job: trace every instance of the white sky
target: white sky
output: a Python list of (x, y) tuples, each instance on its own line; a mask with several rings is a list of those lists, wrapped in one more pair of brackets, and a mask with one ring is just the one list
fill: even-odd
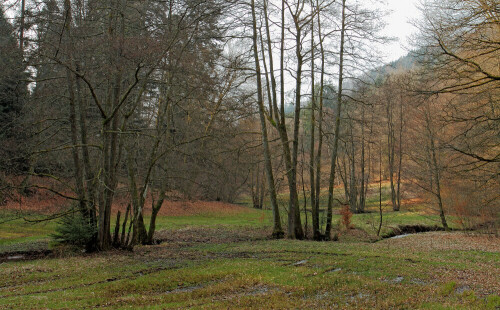
[(416, 6), (419, 2), (419, 0), (384, 0), (385, 4), (380, 4), (381, 8), (393, 11), (385, 18), (387, 25), (383, 33), (385, 35), (397, 38), (399, 40), (383, 47), (382, 46), (382, 51), (386, 56), (386, 61), (392, 61), (398, 59), (398, 58), (407, 54), (409, 45), (408, 43), (408, 39), (411, 34), (416, 33), (416, 28), (410, 24), (410, 21), (420, 18), (420, 13)]

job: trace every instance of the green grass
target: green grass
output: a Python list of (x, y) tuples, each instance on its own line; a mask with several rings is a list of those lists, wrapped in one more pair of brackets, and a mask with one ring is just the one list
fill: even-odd
[[(261, 210), (249, 209), (244, 212), (236, 214), (211, 214), (188, 216), (157, 216), (156, 231), (163, 230), (176, 229), (193, 226), (200, 227), (212, 227), (222, 225), (234, 227), (247, 226), (259, 228), (271, 226), (271, 211), (267, 210)], [(17, 218), (0, 224), (0, 252), (17, 250), (22, 251), (32, 249), (33, 244), (46, 243), (50, 240), (50, 236), (55, 230), (58, 224), (56, 220), (35, 223), (26, 221), (22, 218)], [(0, 212), (0, 220), (5, 219), (14, 218), (13, 214), (7, 211)], [(31, 220), (44, 218), (42, 215), (32, 214), (27, 217)], [(149, 225), (150, 216), (146, 215), (144, 219), (147, 226)], [(114, 227), (115, 217), (112, 217), (112, 227)]]
[(54, 230), (57, 225), (56, 221), (48, 221), (37, 223), (25, 221), (23, 218), (15, 218), (11, 212), (3, 211), (0, 214), (0, 236), (0, 253), (3, 246), (13, 245), (34, 242), (48, 239), (50, 234), (54, 232)]
[[(212, 214), (188, 216), (159, 216), (157, 219), (156, 230), (163, 230), (178, 229), (188, 227), (212, 227), (222, 225), (230, 227), (239, 227), (243, 226), (259, 228), (270, 227), (272, 214), (270, 210), (261, 210), (249, 209), (248, 211), (233, 215), (221, 214)], [(24, 246), (29, 247), (30, 244), (38, 242), (47, 242), (57, 225), (57, 221), (50, 221), (38, 223), (33, 223), (27, 222), (22, 219), (18, 219), (0, 224), (0, 253), (15, 246), (22, 250)], [(424, 215), (414, 212), (409, 211), (393, 212), (386, 209), (383, 216), (382, 234), (389, 232), (394, 227), (404, 224), (412, 224), (439, 225), (439, 218), (437, 215), (433, 216)], [(352, 218), (352, 222), (355, 227), (365, 231), (369, 234), (375, 236), (379, 221), (379, 214), (374, 213), (354, 214)], [(286, 225), (286, 214), (284, 209), (281, 215), (284, 228)], [(341, 215), (333, 214), (333, 223), (338, 223)], [(308, 213), (308, 227), (311, 227), (311, 217)], [(145, 215), (145, 222), (147, 226), (149, 222), (149, 216)], [(322, 228), (325, 226), (324, 218), (322, 218)], [(305, 215), (302, 214), (303, 223), (305, 224)], [(114, 225), (114, 216), (112, 220), (112, 228)]]
[[(162, 230), (178, 229), (188, 227), (212, 227), (222, 225), (230, 227), (239, 227), (243, 226), (256, 228), (271, 227), (272, 212), (268, 210), (259, 210), (248, 208), (246, 212), (235, 214), (210, 214), (187, 216), (158, 216), (156, 226), (157, 231)], [(10, 250), (14, 247), (20, 250), (30, 249), (33, 243), (48, 242), (57, 225), (57, 221), (46, 221), (38, 223), (27, 222), (21, 218), (0, 224), (0, 253)], [(389, 232), (399, 225), (420, 224), (432, 226), (441, 224), (438, 215), (425, 215), (405, 209), (399, 212), (392, 212), (389, 207), (385, 205), (383, 215), (382, 235)], [(353, 214), (352, 221), (354, 227), (365, 231), (374, 238), (378, 227), (379, 219), (379, 214), (373, 211), (365, 214)], [(287, 220), (286, 209), (282, 207), (281, 214), (282, 225), (285, 229)], [(332, 222), (336, 225), (340, 221), (340, 216), (335, 208)], [(310, 212), (307, 216), (307, 224), (310, 230), (312, 225)], [(320, 218), (323, 230), (326, 224), (325, 213)], [(4, 218), (13, 215), (3, 211), (0, 215)], [(28, 217), (33, 220), (43, 217), (33, 214)], [(306, 215), (302, 211), (302, 221), (305, 226)], [(149, 225), (149, 216), (145, 215), (145, 224)], [(114, 217), (112, 217), (112, 227), (114, 227)]]
[(496, 252), (491, 256), (478, 256), (473, 262), (468, 252), (445, 252), (445, 259), (434, 251), (415, 253), (395, 251), (382, 243), (375, 244), (361, 243), (333, 243), (284, 240), (274, 241), (264, 240), (249, 242), (193, 245), (183, 249), (177, 249), (168, 244), (145, 248), (138, 248), (135, 253), (112, 252), (89, 256), (52, 259), (4, 264), (0, 272), (0, 278), (5, 279), (0, 288), (0, 308), (30, 309), (41, 308), (88, 308), (93, 307), (126, 308), (144, 307), (153, 309), (174, 308), (310, 308), (443, 309), (494, 309), (500, 305), (498, 296), (494, 294), (476, 298), (473, 292), (460, 293), (455, 290), (456, 282), (444, 282), (434, 279), (434, 269), (452, 265), (457, 272), (470, 268), (481, 268), (482, 264), (500, 263), (500, 256)]
[[(172, 308), (217, 309), (239, 308), (246, 309), (310, 309), (499, 309), (500, 297), (494, 279), (499, 278), (500, 253), (490, 250), (468, 250), (460, 248), (419, 247), (411, 248), (410, 238), (424, 238), (420, 235), (392, 240), (388, 239), (372, 243), (356, 236), (349, 238), (350, 231), (344, 232), (340, 242), (322, 242), (287, 240), (263, 240), (260, 236), (270, 233), (272, 213), (268, 210), (250, 210), (246, 212), (230, 214), (209, 214), (190, 216), (159, 216), (156, 229), (168, 235), (176, 231), (181, 238), (171, 239), (159, 245), (135, 247), (134, 252), (114, 251), (85, 255), (75, 254), (37, 260), (0, 263), (0, 309), (78, 309), (102, 307), (111, 309), (134, 308), (159, 309)], [(54, 230), (56, 223), (50, 222), (33, 225), (18, 219), (0, 225), (0, 250), (10, 250), (43, 240)], [(439, 224), (438, 218), (409, 210), (393, 212), (386, 207), (384, 211), (383, 232), (401, 224), (415, 224), (434, 225)], [(373, 237), (378, 226), (378, 213), (354, 214), (351, 222), (358, 229)], [(263, 233), (242, 238), (242, 232), (250, 234), (253, 230)], [(485, 279), (470, 279), (465, 275), (481, 276)], [(334, 214), (334, 222), (339, 221), (340, 215)], [(201, 235), (203, 242), (195, 239)], [(413, 239), (418, 246), (420, 239)]]
[[(176, 229), (191, 226), (204, 226), (211, 227), (220, 225), (233, 226), (269, 227), (271, 224), (271, 211), (267, 210), (263, 210), (249, 209), (248, 212), (244, 212), (234, 215), (216, 214), (212, 214), (188, 216), (158, 216), (156, 224), (158, 230), (165, 229)], [(149, 216), (145, 216), (145, 220), (146, 224), (149, 223)]]
[[(414, 225), (441, 226), (441, 220), (438, 214), (425, 214), (421, 211), (425, 210), (428, 211), (428, 207), (422, 205), (412, 206), (412, 209), (403, 207), (400, 212), (393, 212), (390, 203), (390, 189), (389, 184), (385, 183), (382, 188), (382, 204), (383, 214), (381, 235), (388, 233), (395, 227), (399, 225)], [(379, 212), (378, 184), (370, 184), (371, 195), (368, 194), (365, 209), (366, 213), (362, 214), (353, 214), (352, 219), (352, 223), (356, 228), (361, 229), (372, 235), (376, 235), (380, 219)], [(301, 219), (304, 226), (307, 218), (308, 228), (312, 226), (310, 198), (310, 194), (306, 190), (306, 201), (307, 217), (304, 211), (304, 196), (302, 192), (299, 192), (299, 203), (301, 211)], [(328, 200), (328, 190), (322, 189), (320, 196), (320, 211), (320, 219), (321, 227), (324, 231), (326, 224), (326, 208)], [(288, 193), (281, 193), (277, 195), (280, 208), (282, 224), (285, 228), (287, 221)], [(334, 212), (332, 220), (334, 224), (338, 223), (341, 217), (338, 213), (340, 207), (336, 200), (333, 209)], [(345, 200), (343, 187), (337, 187), (334, 191), (334, 197), (342, 201)], [(242, 196), (238, 202), (239, 204), (251, 207), (252, 205), (251, 197), (247, 196)], [(459, 228), (455, 223), (453, 217), (448, 216), (448, 226), (453, 229)], [(265, 205), (270, 209), (270, 202), (265, 200)]]

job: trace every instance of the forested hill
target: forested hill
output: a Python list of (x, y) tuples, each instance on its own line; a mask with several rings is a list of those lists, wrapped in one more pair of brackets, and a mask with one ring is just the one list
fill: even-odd
[(376, 81), (380, 78), (385, 76), (397, 70), (408, 70), (415, 66), (418, 62), (419, 56), (418, 52), (411, 51), (407, 55), (403, 56), (396, 60), (378, 67), (367, 74), (371, 78)]

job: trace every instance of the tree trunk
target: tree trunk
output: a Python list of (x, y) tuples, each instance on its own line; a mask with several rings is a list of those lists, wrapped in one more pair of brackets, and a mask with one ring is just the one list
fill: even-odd
[(381, 230), (383, 217), (382, 208), (382, 143), (380, 143), (379, 164), (379, 214), (380, 218), (379, 225), (377, 232), (377, 236), (379, 236)]
[(361, 181), (360, 188), (360, 192), (359, 203), (357, 211), (357, 213), (364, 213), (365, 205), (366, 194), (365, 185), (365, 107), (363, 103), (362, 108), (361, 131), (361, 155), (360, 164), (361, 170), (360, 183)]
[(128, 218), (130, 214), (131, 210), (131, 205), (129, 204), (128, 203), (127, 208), (125, 213), (125, 217), (122, 226), (122, 230), (120, 238), (120, 245), (123, 246), (125, 245), (126, 223), (127, 225)]
[(358, 193), (357, 186), (356, 173), (355, 148), (354, 144), (353, 125), (353, 121), (351, 118), (350, 123), (350, 150), (351, 155), (349, 156), (350, 160), (350, 178), (349, 182), (350, 186), (349, 195), (349, 202), (350, 210), (353, 214), (357, 212), (357, 191)]
[(298, 202), (297, 187), (297, 174), (298, 154), (300, 122), (301, 102), (302, 69), (303, 63), (303, 57), (301, 49), (301, 27), (299, 24), (299, 17), (294, 15), (293, 18), (296, 31), (296, 49), (295, 47), (297, 65), (296, 70), (295, 108), (293, 129), (294, 127), (292, 146), (292, 163), (290, 171), (291, 177), (289, 181), (290, 187), (290, 201), (289, 226), (289, 238), (303, 239), (304, 235), (301, 222), (300, 211), (300, 207)]
[(331, 167), (329, 181), (328, 201), (327, 210), (327, 220), (325, 232), (325, 237), (330, 241), (332, 226), (333, 204), (333, 197), (336, 168), (336, 162), (338, 150), (338, 146), (340, 131), (341, 112), (342, 104), (343, 77), (344, 45), (346, 26), (346, 0), (342, 0), (341, 34), (340, 48), (339, 53), (339, 72), (337, 102), (337, 110), (335, 122), (335, 133), (334, 142), (331, 159)]
[(404, 125), (403, 116), (403, 101), (401, 98), (400, 103), (400, 112), (399, 119), (400, 117), (399, 139), (399, 144), (398, 157), (399, 161), (398, 163), (397, 184), (397, 192), (396, 196), (397, 208), (399, 211), (401, 207), (401, 176), (402, 166), (403, 150), (402, 146), (403, 134), (403, 123)]
[[(320, 88), (319, 106), (318, 115), (318, 148), (316, 156), (316, 181), (315, 179), (316, 198), (313, 203), (312, 201), (313, 207), (316, 211), (316, 217), (313, 216), (313, 240), (321, 240), (325, 237), (321, 233), (319, 218), (320, 195), (321, 189), (321, 161), (323, 138), (323, 131), (322, 127), (323, 119), (323, 103), (324, 89), (325, 55), (323, 45), (323, 38), (321, 32), (321, 23), (320, 14), (318, 13), (317, 17), (319, 43), (321, 56)], [(318, 0), (316, 0), (316, 7), (320, 7), (319, 6)]]
[(434, 183), (436, 187), (434, 194), (436, 197), (438, 203), (439, 211), (440, 218), (444, 229), (449, 230), (445, 215), (441, 192), (440, 177), (440, 170), (437, 159), (434, 134), (432, 127), (432, 122), (431, 117), (429, 109), (426, 113), (426, 128), (428, 135), (430, 147), (431, 156), (431, 160), (430, 164), (432, 168), (432, 172)]
[(278, 207), (273, 173), (271, 161), (271, 157), (268, 140), (266, 120), (265, 119), (265, 113), (262, 92), (262, 85), (257, 40), (257, 27), (255, 9), (255, 1), (253, 0), (251, 2), (253, 29), (253, 52), (256, 69), (257, 87), (257, 101), (259, 108), (259, 113), (260, 119), (264, 153), (264, 160), (269, 189), (270, 198), (273, 211), (273, 238), (283, 238), (283, 231), (281, 227), (281, 222)]
[[(310, 180), (310, 189), (312, 221), (313, 233), (313, 238), (318, 233), (314, 233), (319, 227), (319, 222), (318, 209), (315, 208), (316, 196), (317, 194), (319, 197), (319, 191), (316, 195), (315, 187), (315, 156), (314, 158), (315, 150), (315, 133), (316, 121), (315, 117), (316, 109), (315, 82), (315, 65), (314, 58), (315, 60), (314, 31), (314, 19), (311, 19), (311, 88), (312, 90), (311, 99), (310, 138), (309, 170)], [(311, 0), (311, 17), (314, 13), (314, 8), (313, 1)], [(306, 213), (306, 234), (307, 232), (307, 211)]]
[(143, 216), (144, 199), (142, 199), (142, 195), (139, 194), (137, 187), (136, 178), (135, 179), (136, 172), (134, 168), (134, 161), (132, 155), (132, 148), (129, 148), (126, 155), (127, 159), (127, 167), (129, 183), (129, 189), (131, 197), (132, 203), (132, 211), (134, 215), (133, 231), (132, 238), (132, 245), (143, 243), (147, 238), (147, 234), (144, 223)]
[(393, 211), (399, 211), (399, 209), (396, 200), (396, 193), (394, 183), (394, 164), (395, 148), (394, 135), (393, 112), (392, 103), (391, 98), (388, 98), (387, 103), (386, 111), (387, 115), (387, 121), (388, 131), (387, 135), (388, 153), (388, 162), (390, 183), (391, 195), (391, 200), (393, 208)]
[(120, 224), (120, 220), (121, 212), (119, 211), (118, 210), (116, 220), (114, 233), (113, 236), (113, 241), (112, 243), (114, 247), (117, 247), (119, 243), (119, 236)]
[(147, 237), (144, 241), (143, 244), (149, 244), (149, 245), (153, 244), (154, 239), (154, 235), (156, 227), (156, 222), (157, 216), (162, 206), (166, 196), (166, 184), (165, 182), (160, 191), (159, 197), (157, 202), (155, 203), (157, 204), (152, 205), (152, 212), (150, 220), (149, 229), (147, 233)]

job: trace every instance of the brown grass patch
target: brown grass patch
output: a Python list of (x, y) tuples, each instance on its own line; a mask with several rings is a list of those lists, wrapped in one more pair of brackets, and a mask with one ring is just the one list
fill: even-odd
[[(7, 210), (21, 212), (34, 212), (44, 214), (52, 214), (62, 211), (73, 203), (74, 201), (63, 197), (45, 189), (37, 188), (31, 188), (31, 195), (25, 196), (21, 195), (17, 192), (13, 192), (2, 207), (3, 210)], [(230, 215), (239, 214), (243, 212), (251, 212), (248, 208), (228, 203), (216, 201), (203, 201), (195, 200), (191, 201), (177, 195), (173, 195), (171, 200), (164, 201), (161, 209), (159, 215), (166, 216), (187, 216), (211, 214), (219, 214)], [(130, 200), (129, 194), (121, 193), (115, 196), (112, 213), (116, 213), (119, 210), (125, 212), (127, 206)], [(59, 191), (64, 195), (71, 197), (75, 196), (75, 193), (66, 192), (61, 189), (56, 189), (57, 184), (46, 178), (37, 177), (33, 182), (42, 186), (50, 188), (54, 188)], [(146, 214), (151, 213), (152, 207), (152, 197), (148, 194), (144, 208)], [(11, 182), (20, 184), (21, 180), (11, 180)]]
[[(196, 200), (192, 201), (182, 200), (181, 201), (165, 200), (160, 210), (159, 215), (164, 216), (190, 216), (212, 214), (229, 215), (233, 215), (252, 211), (249, 208), (224, 202), (216, 201), (206, 201)], [(115, 212), (119, 210), (125, 212), (128, 200), (125, 197), (116, 199), (112, 209)], [(144, 207), (144, 211), (146, 214), (150, 214), (152, 209), (152, 201), (150, 197), (148, 197)]]
[(156, 233), (156, 238), (163, 242), (174, 243), (229, 243), (259, 240), (267, 239), (272, 233), (267, 229), (259, 229), (244, 227), (236, 229), (232, 229), (221, 226), (217, 226), (215, 227), (191, 227), (175, 230), (164, 230)]

